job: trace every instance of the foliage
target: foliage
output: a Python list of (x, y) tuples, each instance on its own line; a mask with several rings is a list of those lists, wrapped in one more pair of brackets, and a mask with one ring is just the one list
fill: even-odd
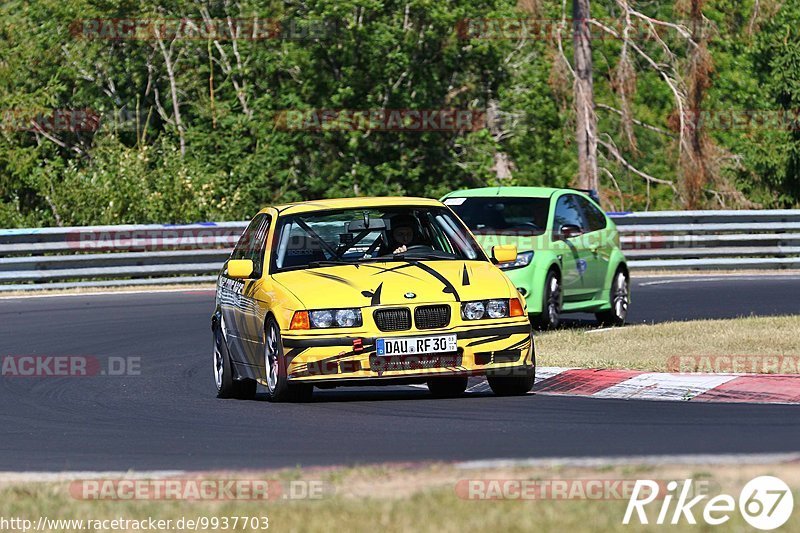
[[(456, 31), (460, 21), (471, 18), (504, 18), (532, 16), (510, 0), (420, 0), (190, 1), (74, 0), (7, 0), (0, 8), (0, 227), (245, 219), (265, 204), (335, 196), (404, 194), (435, 197), (455, 188), (502, 184), (567, 186), (574, 180), (576, 165), (569, 79), (552, 39), (465, 39)], [(796, 110), (800, 104), (800, 7), (795, 3), (765, 7), (752, 29), (753, 2), (709, 0), (704, 11), (718, 31), (709, 46), (715, 67), (708, 97), (709, 110)], [(800, 196), (800, 133), (796, 127), (711, 129), (724, 173), (737, 190), (763, 206), (797, 206)], [(635, 144), (631, 144), (619, 115), (597, 108), (601, 127), (636, 168), (669, 181), (679, 179), (671, 95), (656, 72), (637, 61), (632, 111), (638, 121), (655, 127), (634, 126)], [(444, 131), (292, 130), (281, 121), (283, 111), (312, 110), (448, 109), (493, 110), (487, 127)], [(84, 22), (91, 19), (203, 19), (281, 20), (283, 34), (266, 39), (152, 38), (110, 39), (86, 33)], [(640, 177), (613, 161), (603, 162), (615, 179), (603, 175), (604, 193), (609, 209), (679, 208), (671, 188), (646, 184)], [(596, 102), (609, 107), (619, 107), (617, 77), (619, 42), (605, 39), (594, 45)], [(100, 117), (100, 127), (59, 128), (48, 125), (58, 110), (87, 111)], [(672, 21), (679, 16), (672, 1), (637, 5), (648, 14)], [(615, 2), (597, 0), (592, 6), (596, 17), (616, 17)], [(539, 2), (538, 18), (560, 19), (561, 4)], [(496, 164), (500, 155), (510, 161), (511, 177), (503, 177)]]

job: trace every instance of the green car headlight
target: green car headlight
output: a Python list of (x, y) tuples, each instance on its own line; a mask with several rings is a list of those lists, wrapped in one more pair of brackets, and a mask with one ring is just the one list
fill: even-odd
[(525, 251), (517, 254), (516, 260), (512, 262), (502, 263), (497, 265), (500, 269), (504, 270), (508, 270), (525, 267), (530, 264), (534, 256), (534, 251)]

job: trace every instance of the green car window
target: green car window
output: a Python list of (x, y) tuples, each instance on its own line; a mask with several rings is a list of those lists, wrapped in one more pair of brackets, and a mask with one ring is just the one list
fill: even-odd
[(469, 197), (457, 199), (459, 203), (447, 202), (447, 204), (475, 234), (486, 234), (513, 231), (523, 232), (533, 235), (541, 235), (546, 230), (550, 199), (544, 198), (490, 197)]
[(606, 217), (595, 205), (585, 198), (578, 196), (577, 198), (580, 205), (588, 227), (585, 231), (597, 231), (605, 228), (607, 225)]

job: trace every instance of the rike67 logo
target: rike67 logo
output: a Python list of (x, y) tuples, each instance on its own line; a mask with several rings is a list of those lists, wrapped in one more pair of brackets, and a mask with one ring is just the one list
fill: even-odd
[(737, 510), (749, 525), (760, 530), (773, 530), (785, 524), (792, 515), (794, 502), (792, 492), (788, 485), (778, 478), (771, 476), (760, 476), (749, 481), (743, 488), (737, 500), (732, 495), (722, 494), (713, 497), (703, 494), (692, 498), (693, 488), (691, 479), (684, 480), (682, 486), (676, 481), (669, 482), (666, 487), (667, 494), (659, 499), (659, 483), (651, 480), (637, 480), (627, 506), (622, 524), (630, 524), (634, 517), (641, 524), (650, 524), (646, 506), (659, 500), (660, 508), (657, 502), (650, 510), (659, 509), (654, 523), (660, 525), (669, 523), (675, 525), (682, 523), (697, 524), (696, 512), (705, 523), (713, 526), (725, 524)]

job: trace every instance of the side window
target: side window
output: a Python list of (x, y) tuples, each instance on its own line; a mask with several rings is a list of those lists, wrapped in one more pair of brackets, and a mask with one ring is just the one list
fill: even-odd
[(269, 216), (265, 214), (260, 214), (255, 217), (247, 227), (240, 238), (231, 255), (231, 259), (249, 259), (254, 262), (253, 277), (260, 277), (263, 271), (263, 264), (266, 239), (271, 220)]
[(605, 215), (591, 202), (585, 198), (581, 197), (577, 197), (587, 224), (588, 228), (585, 228), (587, 232), (597, 231), (605, 228), (607, 224)]
[(560, 196), (555, 207), (554, 226), (554, 231), (557, 235), (563, 225), (573, 225), (584, 230), (586, 225), (584, 222), (581, 209), (576, 196), (571, 194), (567, 194)]

